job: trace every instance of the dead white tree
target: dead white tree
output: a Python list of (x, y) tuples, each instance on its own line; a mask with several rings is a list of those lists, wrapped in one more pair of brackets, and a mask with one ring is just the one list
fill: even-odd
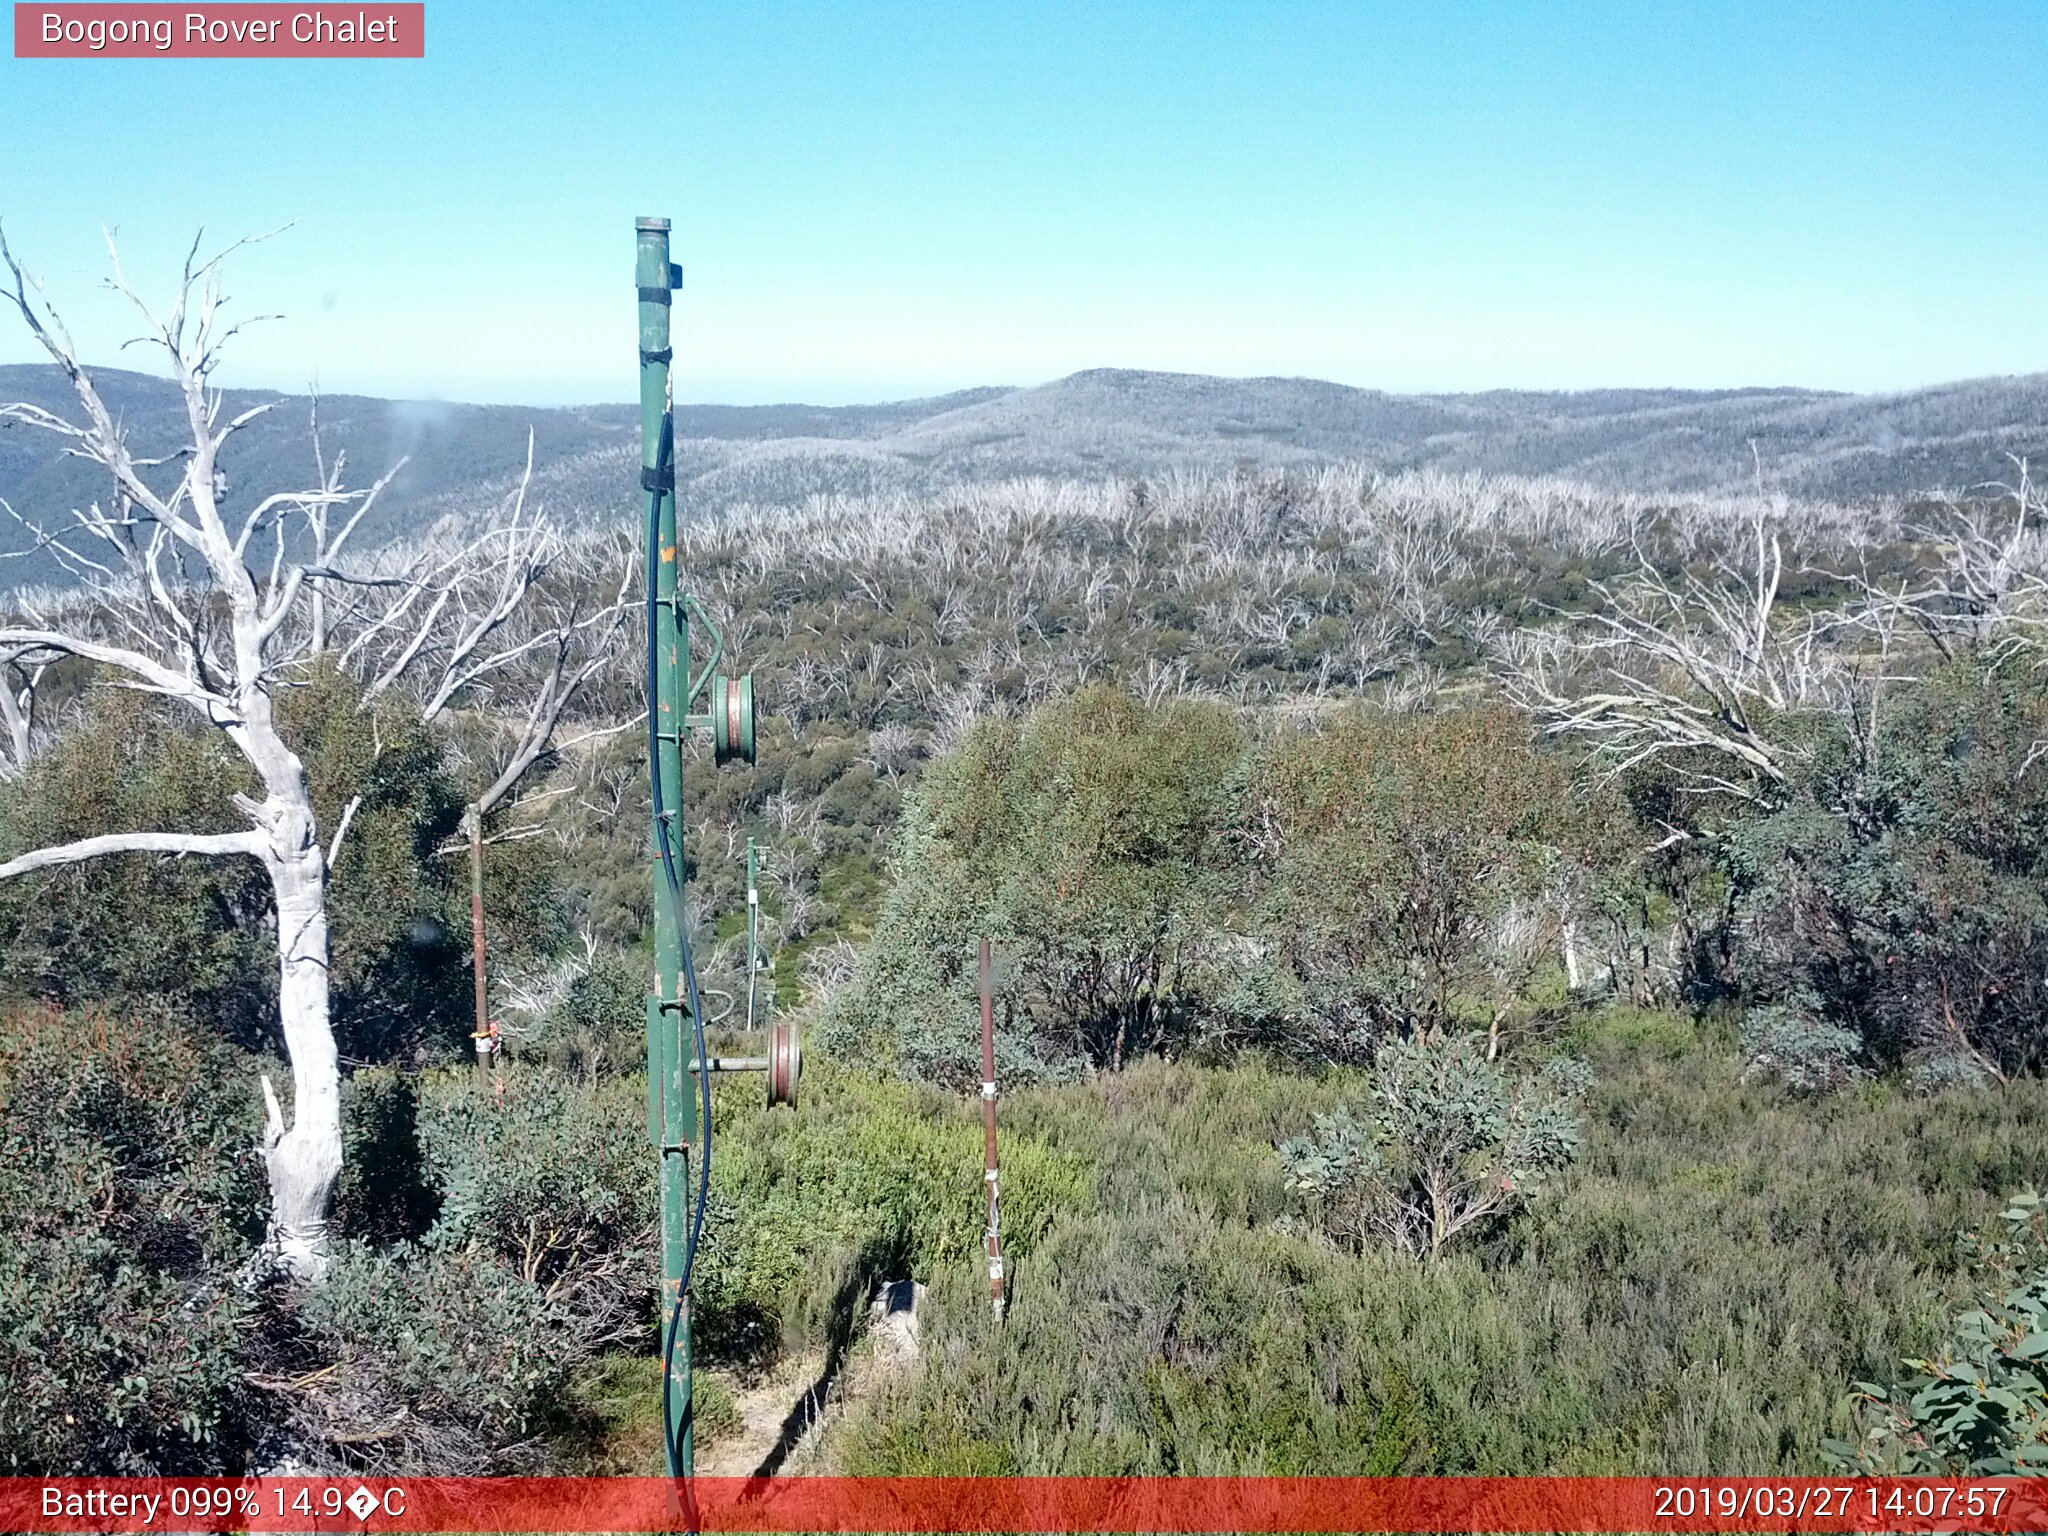
[[(1996, 662), (2023, 651), (2038, 651), (2048, 628), (2048, 510), (2025, 457), (2014, 456), (2015, 483), (1995, 487), (2005, 494), (1996, 503), (1970, 499), (1952, 505), (1943, 524), (1913, 526), (1908, 534), (1937, 556), (1937, 569), (1922, 581), (1887, 593), (1865, 584), (1872, 597), (1910, 616), (1942, 656), (1952, 658), (1965, 652), (1981, 654)], [(2008, 501), (2013, 509), (2010, 527), (2002, 526), (2001, 507)]]
[[(158, 315), (128, 286), (115, 253), (112, 285), (144, 315), (147, 342), (162, 350), (184, 406), (186, 442), (160, 458), (141, 458), (98, 389), (57, 314), (0, 236), (0, 254), (11, 280), (6, 296), (30, 333), (72, 385), (82, 420), (22, 402), (0, 407), (0, 414), (57, 435), (68, 453), (101, 467), (111, 479), (107, 501), (73, 513), (63, 529), (39, 529), (41, 543), (86, 586), (91, 603), (70, 605), (61, 617), (29, 611), (0, 626), (0, 647), (16, 655), (77, 656), (102, 668), (116, 684), (179, 702), (227, 738), (252, 771), (262, 793), (233, 797), (248, 826), (218, 835), (155, 829), (117, 832), (24, 852), (0, 864), (0, 879), (115, 853), (256, 858), (269, 876), (276, 913), (280, 1025), (293, 1077), (290, 1125), (267, 1075), (262, 1079), (271, 1206), (269, 1248), (289, 1273), (311, 1279), (325, 1266), (327, 1213), (341, 1162), (338, 1061), (329, 1018), (327, 871), (346, 825), (322, 846), (304, 766), (274, 723), (272, 698), (284, 671), (303, 656), (308, 569), (286, 557), (288, 515), (352, 500), (364, 512), (375, 492), (352, 498), (330, 488), (272, 494), (232, 519), (223, 504), (222, 451), (268, 404), (222, 420), (222, 398), (209, 384), (222, 347), (239, 329), (221, 321), (220, 256), (201, 261), (195, 241), (169, 312)], [(253, 546), (266, 528), (274, 532), (266, 562)]]
[(24, 647), (0, 656), (0, 727), (4, 727), (5, 737), (0, 743), (0, 780), (14, 780), (25, 770), (37, 748), (41, 733), (36, 704), (36, 691), (57, 654), (46, 647)]
[(1785, 781), (1784, 747), (1773, 728), (1775, 717), (1837, 690), (1847, 674), (1825, 642), (1836, 619), (1781, 616), (1777, 601), (1784, 569), (1783, 540), (1761, 503), (1740, 546), (1745, 558), (1718, 556), (1705, 576), (1688, 569), (1670, 575), (1637, 545), (1638, 570), (1627, 583), (1595, 586), (1604, 606), (1574, 627), (1506, 636), (1501, 645), (1509, 694), (1535, 714), (1547, 734), (1585, 737), (1614, 773), (1654, 759), (1666, 759), (1692, 790), (1766, 799)]
[[(415, 659), (436, 651), (441, 617), (476, 591), (476, 558), (458, 568), (385, 558), (374, 575), (353, 576), (334, 565), (390, 478), (358, 493), (342, 490), (340, 462), (317, 461), (317, 485), (269, 494), (232, 513), (222, 455), (234, 437), (279, 401), (226, 417), (212, 380), (223, 347), (239, 329), (222, 318), (221, 262), (236, 246), (203, 260), (194, 241), (169, 308), (159, 314), (128, 283), (110, 239), (111, 286), (144, 316), (143, 342), (162, 354), (184, 410), (180, 442), (168, 452), (144, 456), (107, 403), (41, 285), (28, 276), (0, 233), (7, 301), (70, 385), (79, 410), (71, 416), (26, 401), (0, 406), (0, 416), (49, 432), (108, 478), (105, 497), (53, 527), (30, 525), (37, 544), (68, 571), (76, 586), (57, 603), (20, 600), (0, 625), (0, 652), (12, 665), (1, 709), (16, 762), (33, 743), (35, 669), (59, 656), (93, 664), (102, 681), (173, 701), (222, 734), (249, 768), (259, 793), (232, 796), (247, 825), (236, 832), (201, 834), (168, 829), (118, 831), (24, 852), (0, 863), (0, 879), (119, 853), (256, 858), (268, 876), (275, 910), (279, 1025), (292, 1076), (290, 1119), (267, 1075), (261, 1079), (271, 1211), (265, 1252), (281, 1271), (304, 1281), (318, 1278), (327, 1264), (327, 1216), (342, 1162), (339, 1065), (330, 1018), (327, 882), (359, 802), (351, 801), (322, 839), (304, 765), (274, 720), (274, 696), (328, 647), (338, 617)], [(551, 731), (561, 712), (550, 703), (579, 674), (564, 662), (529, 721)], [(469, 549), (500, 550), (533, 542), (529, 531), (481, 529)], [(458, 657), (442, 678), (450, 699), (482, 675)], [(473, 655), (513, 614), (499, 610), (495, 625), (474, 636)], [(550, 643), (529, 635), (526, 654)]]

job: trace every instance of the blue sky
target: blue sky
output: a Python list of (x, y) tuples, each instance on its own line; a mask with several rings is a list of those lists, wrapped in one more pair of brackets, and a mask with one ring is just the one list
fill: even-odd
[[(425, 61), (0, 61), (0, 210), (18, 252), (48, 281), (92, 357), (107, 359), (131, 327), (102, 291), (101, 225), (117, 225), (131, 274), (159, 291), (196, 224), (225, 239), (297, 220), (292, 231), (234, 261), (229, 289), (248, 309), (286, 316), (237, 342), (228, 382), (519, 402), (624, 399), (632, 392), (631, 217), (671, 214), (689, 281), (677, 312), (679, 387), (693, 399), (851, 401), (1047, 379), (1091, 365), (1318, 376), (1390, 390), (1764, 384), (1877, 389), (2048, 367), (2048, 264), (2039, 223), (2048, 181), (2048, 6), (2015, 4), (1378, 3), (1374, 0), (1129, 0), (884, 3), (429, 0)], [(28, 356), (18, 327), (0, 326), (0, 362)]]

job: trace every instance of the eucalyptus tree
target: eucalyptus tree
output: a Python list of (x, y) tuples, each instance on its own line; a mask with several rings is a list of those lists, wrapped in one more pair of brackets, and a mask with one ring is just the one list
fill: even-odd
[[(454, 552), (384, 552), (355, 574), (342, 566), (396, 468), (360, 492), (343, 488), (341, 460), (317, 456), (312, 483), (234, 501), (225, 465), (236, 436), (282, 400), (229, 415), (213, 382), (223, 349), (240, 327), (224, 318), (221, 262), (236, 246), (203, 260), (194, 241), (167, 310), (150, 306), (129, 283), (114, 247), (111, 286), (143, 316), (142, 340), (167, 368), (184, 412), (177, 443), (142, 448), (109, 404), (40, 283), (30, 278), (0, 233), (8, 304), (69, 384), (78, 408), (67, 414), (26, 402), (0, 405), (0, 417), (48, 432), (104, 477), (102, 497), (50, 527), (21, 520), (74, 584), (59, 594), (17, 595), (0, 622), (9, 749), (16, 758), (33, 748), (34, 682), (47, 662), (69, 657), (91, 665), (96, 682), (163, 698), (226, 740), (247, 770), (250, 789), (227, 794), (243, 825), (229, 832), (133, 827), (18, 852), (0, 863), (0, 879), (115, 854), (256, 859), (269, 879), (278, 956), (277, 1022), (291, 1074), (289, 1113), (267, 1074), (261, 1077), (270, 1204), (266, 1253), (287, 1275), (317, 1279), (327, 1265), (329, 1208), (342, 1165), (340, 1066), (330, 1015), (328, 880), (361, 799), (352, 799), (328, 827), (319, 826), (305, 765), (275, 718), (278, 691), (349, 649), (381, 658), (371, 685), (386, 689), (439, 661), (427, 701), (475, 690), (519, 659), (561, 644), (562, 614), (531, 618), (520, 648), (487, 645), (527, 603), (535, 582), (503, 578), (544, 564), (560, 535), (541, 517), (484, 520)], [(528, 716), (552, 732), (562, 676)], [(452, 672), (449, 657), (465, 638), (475, 641)], [(478, 613), (497, 615), (479, 632)]]

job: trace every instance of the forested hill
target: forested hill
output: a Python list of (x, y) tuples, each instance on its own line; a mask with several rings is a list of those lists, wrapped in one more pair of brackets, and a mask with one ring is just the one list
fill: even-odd
[[(989, 388), (859, 407), (686, 405), (681, 418), (686, 501), (701, 511), (752, 501), (787, 503), (818, 493), (917, 492), (1028, 475), (1086, 479), (1255, 463), (1279, 468), (1361, 458), (1388, 469), (1429, 468), (1562, 476), (1629, 491), (1741, 489), (1751, 483), (1753, 439), (1772, 488), (1828, 499), (1962, 487), (2009, 475), (2009, 454), (2048, 454), (2048, 375), (1976, 380), (1881, 397), (1774, 388), (1721, 391), (1633, 390), (1402, 396), (1308, 379), (1237, 379), (1102, 368), (1031, 388)], [(523, 461), (528, 427), (535, 433), (538, 490), (557, 512), (613, 517), (630, 505), (638, 410), (629, 404), (541, 409), (333, 396), (320, 401), (321, 432), (329, 452), (346, 449), (357, 485), (407, 455), (406, 469), (391, 489), (383, 526), (398, 535), (473, 505), (479, 490), (503, 489)], [(269, 398), (283, 403), (244, 435), (229, 466), (237, 487), (253, 494), (304, 481), (311, 461), (306, 400), (250, 391), (228, 391), (229, 413)], [(98, 491), (46, 435), (15, 424), (0, 432), (0, 495), (28, 518), (46, 520)], [(144, 451), (173, 442), (183, 411), (162, 380), (105, 369), (101, 385)], [(47, 366), (0, 366), (0, 397), (64, 410), (70, 403), (62, 378)], [(14, 566), (17, 581), (48, 575), (31, 560)], [(0, 549), (20, 549), (22, 530), (9, 524)]]

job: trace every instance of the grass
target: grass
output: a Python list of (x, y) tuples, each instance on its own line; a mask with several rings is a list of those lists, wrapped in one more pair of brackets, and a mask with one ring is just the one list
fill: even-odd
[[(660, 1363), (656, 1359), (620, 1352), (603, 1355), (577, 1372), (555, 1424), (550, 1445), (565, 1476), (658, 1476), (664, 1469)], [(724, 1374), (700, 1370), (695, 1379), (695, 1442), (700, 1451), (740, 1432), (743, 1423), (733, 1387)]]
[[(1124, 1072), (1003, 1102), (1013, 1307), (1003, 1327), (991, 1322), (978, 1257), (979, 1103), (820, 1061), (797, 1114), (721, 1104), (722, 1294), (777, 1320), (781, 1344), (844, 1346), (860, 1325), (873, 1278), (911, 1273), (928, 1282), (924, 1367), (866, 1396), (836, 1438), (845, 1471), (881, 1475), (1104, 1473), (1769, 1475), (1824, 1472), (1819, 1443), (1846, 1430), (1845, 1397), (1853, 1379), (1893, 1379), (1902, 1357), (1932, 1346), (1967, 1290), (1953, 1240), (2015, 1189), (2048, 1181), (2048, 1082), (1920, 1098), (1883, 1082), (1813, 1102), (1740, 1081), (1740, 1058), (1726, 1029), (1677, 1014), (1615, 1009), (1581, 1023), (1565, 1043), (1597, 1069), (1579, 1162), (1516, 1224), (1436, 1264), (1336, 1247), (1297, 1219), (1272, 1143), (1365, 1087), (1353, 1071), (1308, 1075), (1256, 1059), (1223, 1068), (1146, 1059)], [(652, 1372), (613, 1359), (584, 1390), (628, 1449), (658, 1430)], [(723, 1383), (705, 1376), (707, 1416)]]
[(662, 1409), (659, 1361), (623, 1352), (603, 1355), (577, 1371), (559, 1411), (551, 1438), (552, 1459), (569, 1475), (602, 1476), (654, 1475), (662, 1466)]
[(1005, 1125), (1095, 1169), (1097, 1201), (1054, 1216), (1018, 1267), (1008, 1325), (993, 1327), (970, 1252), (933, 1269), (926, 1370), (870, 1407), (843, 1444), (850, 1471), (920, 1475), (1010, 1466), (1023, 1473), (1820, 1473), (1819, 1441), (1846, 1428), (1843, 1400), (1852, 1379), (1896, 1375), (1899, 1358), (1931, 1344), (1965, 1289), (1954, 1262), (1954, 1234), (2048, 1171), (2048, 1084), (1918, 1099), (1885, 1084), (1815, 1103), (1740, 1082), (1734, 1046), (1715, 1028), (1671, 1015), (1619, 1011), (1581, 1028), (1576, 1048), (1600, 1070), (1578, 1167), (1511, 1230), (1434, 1266), (1382, 1252), (1347, 1253), (1292, 1225), (1271, 1142), (1359, 1084), (1339, 1073), (1313, 1080), (1256, 1064), (1219, 1069), (1156, 1062), (1006, 1106)]

